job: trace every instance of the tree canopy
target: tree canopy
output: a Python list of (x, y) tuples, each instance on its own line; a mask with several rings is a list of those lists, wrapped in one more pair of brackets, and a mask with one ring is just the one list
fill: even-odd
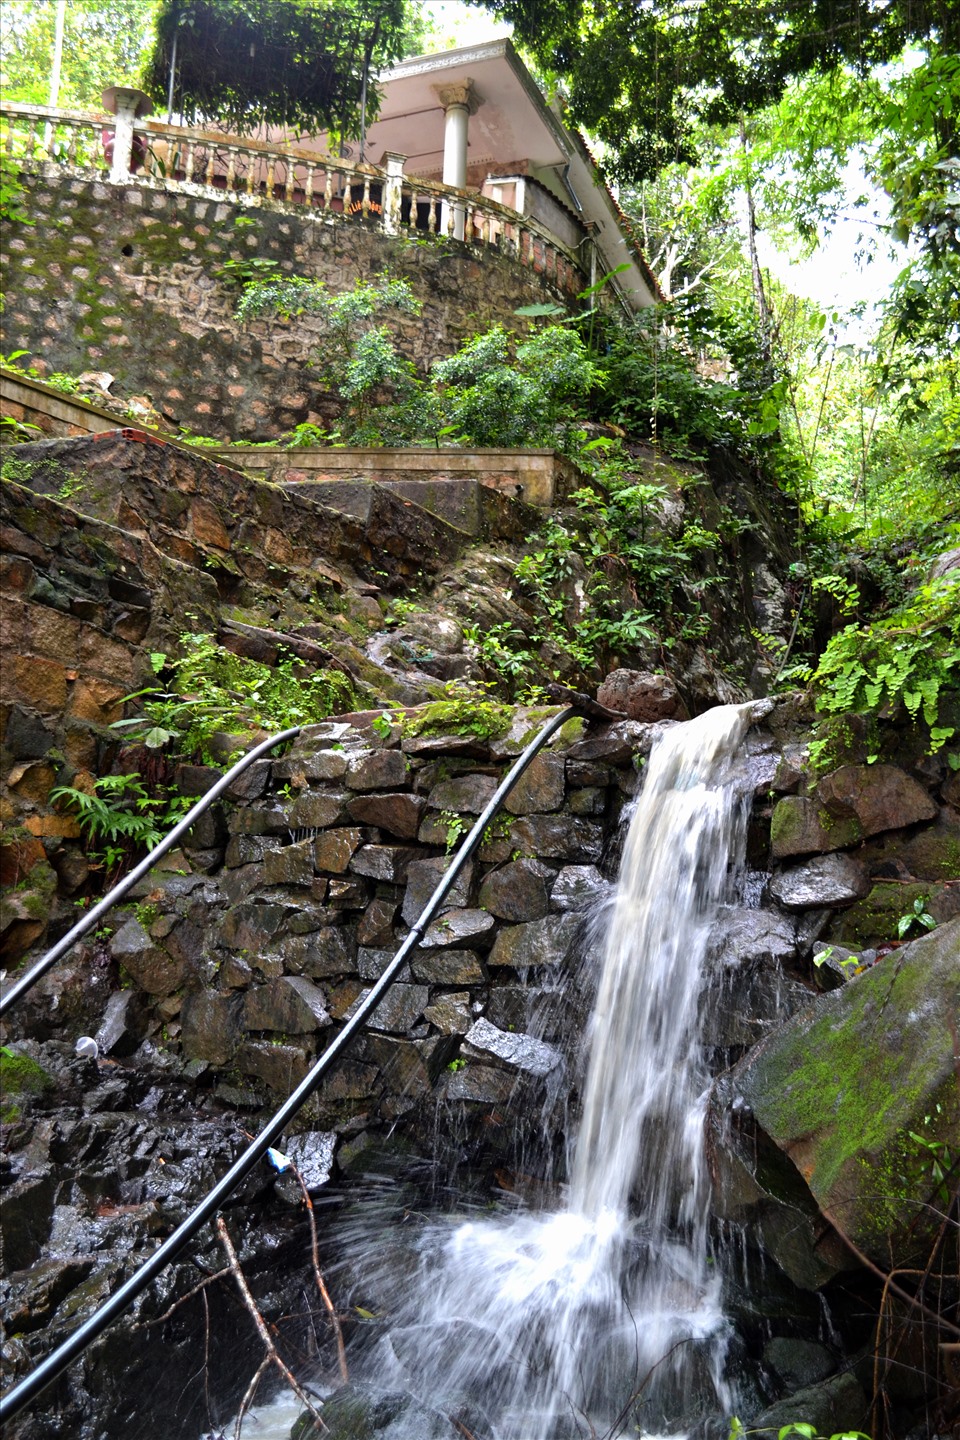
[[(154, 94), (166, 94), (171, 64), (175, 57), (176, 107), (181, 113), (219, 122), (235, 132), (247, 133), (263, 125), (352, 133), (358, 131), (365, 70), (382, 66), (400, 57), (408, 46), (411, 15), (407, 0), (159, 0), (156, 41), (145, 71), (144, 86)], [(368, 104), (375, 105), (374, 86), (368, 87)]]
[(612, 148), (608, 167), (621, 179), (647, 179), (670, 161), (694, 160), (696, 126), (727, 122), (779, 100), (791, 79), (812, 72), (826, 73), (846, 65), (861, 74), (898, 56), (908, 42), (934, 39), (945, 52), (960, 49), (960, 7), (948, 0), (672, 0), (471, 0), (513, 23), (515, 36), (545, 73), (561, 77), (568, 91), (569, 117)]

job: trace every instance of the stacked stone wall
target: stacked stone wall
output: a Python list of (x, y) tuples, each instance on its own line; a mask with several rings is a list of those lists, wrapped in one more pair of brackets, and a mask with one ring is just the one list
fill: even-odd
[(10, 226), (5, 245), (3, 352), (25, 349), (42, 373), (106, 371), (115, 377), (115, 392), (147, 394), (163, 418), (204, 436), (268, 440), (302, 422), (331, 420), (337, 407), (309, 365), (322, 338), (316, 319), (256, 321), (242, 328), (233, 315), (240, 286), (223, 267), (230, 261), (275, 260), (279, 274), (299, 274), (324, 281), (335, 294), (387, 274), (407, 280), (423, 304), (422, 317), (397, 317), (398, 348), (424, 372), (432, 360), (453, 352), (465, 339), (498, 323), (513, 326), (517, 307), (547, 300), (570, 303), (544, 276), (491, 248), (480, 256), (458, 241), (389, 236), (355, 219), (346, 221), (276, 204), (247, 207), (195, 186), (195, 193), (173, 192), (143, 180), (118, 186), (49, 167), (26, 175), (26, 207), (35, 224)]

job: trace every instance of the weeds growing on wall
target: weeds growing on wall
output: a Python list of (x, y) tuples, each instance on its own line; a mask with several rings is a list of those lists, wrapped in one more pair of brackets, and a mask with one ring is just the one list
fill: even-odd
[(238, 749), (244, 736), (255, 730), (276, 731), (323, 720), (331, 714), (351, 708), (355, 699), (349, 680), (339, 671), (311, 668), (290, 652), (284, 652), (274, 667), (233, 654), (208, 634), (181, 635), (182, 656), (173, 660), (159, 651), (151, 657), (156, 673), (168, 679), (170, 689), (152, 686), (126, 698), (141, 702), (138, 716), (117, 722), (114, 727), (151, 750), (168, 750), (182, 758), (217, 764), (224, 756), (211, 748), (215, 735), (236, 736)]
[(92, 862), (103, 869), (107, 880), (111, 881), (139, 855), (155, 847), (163, 836), (190, 807), (192, 801), (162, 785), (157, 793), (150, 792), (137, 772), (101, 776), (94, 781), (92, 791), (70, 786), (59, 786), (50, 791), (50, 800), (75, 815)]

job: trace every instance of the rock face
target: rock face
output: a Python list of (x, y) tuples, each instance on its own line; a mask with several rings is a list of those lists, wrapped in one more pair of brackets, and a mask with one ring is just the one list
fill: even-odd
[(931, 1173), (938, 1146), (954, 1146), (960, 1129), (952, 1030), (960, 1013), (960, 920), (953, 920), (886, 959), (848, 985), (821, 998), (746, 1057), (731, 1079), (738, 1102), (749, 1107), (762, 1131), (792, 1160), (819, 1205), (861, 1249), (886, 1268), (914, 1263), (936, 1225), (937, 1183)]

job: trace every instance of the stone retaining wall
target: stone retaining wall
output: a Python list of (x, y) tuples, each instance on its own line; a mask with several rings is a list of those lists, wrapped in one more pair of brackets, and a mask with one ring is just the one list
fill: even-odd
[(397, 317), (398, 347), (424, 371), (433, 360), (453, 352), (465, 339), (498, 323), (513, 325), (518, 307), (547, 300), (570, 303), (543, 277), (498, 252), (478, 257), (459, 241), (386, 236), (376, 229), (276, 203), (247, 208), (196, 187), (197, 194), (170, 193), (143, 180), (115, 186), (48, 166), (26, 175), (26, 207), (36, 225), (9, 225), (5, 248), (3, 352), (25, 349), (44, 373), (109, 370), (121, 390), (145, 392), (168, 422), (204, 435), (268, 440), (304, 421), (330, 421), (337, 407), (307, 365), (321, 337), (317, 319), (256, 321), (241, 329), (233, 314), (239, 289), (219, 274), (228, 261), (276, 260), (281, 271), (322, 279), (335, 293), (387, 274), (406, 279), (424, 306), (422, 317)]

